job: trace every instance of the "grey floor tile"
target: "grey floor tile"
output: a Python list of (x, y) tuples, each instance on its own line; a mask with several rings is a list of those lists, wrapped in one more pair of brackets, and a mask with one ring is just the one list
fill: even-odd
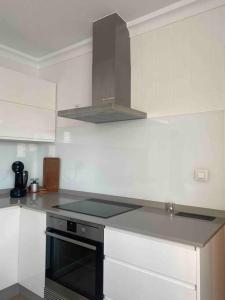
[(19, 295), (17, 296), (16, 296), (10, 299), (11, 300), (29, 300), (29, 299), (23, 296)]

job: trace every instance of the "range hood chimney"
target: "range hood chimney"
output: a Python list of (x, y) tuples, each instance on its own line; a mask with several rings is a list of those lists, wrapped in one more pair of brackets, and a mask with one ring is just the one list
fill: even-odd
[(118, 14), (115, 13), (93, 23), (93, 57), (92, 80), (92, 106), (59, 111), (57, 116), (95, 123), (103, 123), (139, 119), (147, 118), (147, 113), (131, 109), (131, 83), (130, 50), (130, 41), (129, 34), (126, 23)]

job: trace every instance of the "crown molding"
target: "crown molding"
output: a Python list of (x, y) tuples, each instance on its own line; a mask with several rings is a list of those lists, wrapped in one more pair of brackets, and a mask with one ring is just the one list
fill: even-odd
[(38, 68), (38, 59), (23, 52), (17, 50), (13, 48), (0, 44), (0, 57), (1, 57), (14, 61), (18, 63), (24, 64), (30, 66), (34, 68)]
[(130, 31), (130, 38), (156, 29), (179, 21), (186, 18), (194, 16), (219, 7), (225, 5), (225, 0), (182, 0), (152, 13), (141, 17), (132, 21), (128, 23), (129, 33)]
[[(131, 38), (132, 37), (145, 33), (192, 16), (196, 15), (221, 6), (225, 5), (225, 0), (182, 0), (156, 11), (150, 14), (143, 16), (128, 23), (128, 27)], [(6, 46), (0, 44), (0, 56), (17, 62), (23, 64), (28, 65), (37, 69), (44, 68), (73, 58), (79, 56), (92, 52), (92, 39), (90, 38), (80, 42), (67, 47), (60, 50), (38, 58), (27, 54)]]
[(49, 54), (38, 59), (38, 69), (42, 68), (68, 60), (73, 58), (79, 56), (92, 52), (92, 38), (89, 38), (65, 48), (64, 48), (60, 50)]

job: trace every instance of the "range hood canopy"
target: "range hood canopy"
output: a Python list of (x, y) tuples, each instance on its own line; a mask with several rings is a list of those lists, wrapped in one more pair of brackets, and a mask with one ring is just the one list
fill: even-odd
[(131, 78), (130, 55), (130, 41), (129, 34), (126, 23), (118, 14), (115, 13), (93, 23), (93, 55), (92, 78), (92, 106), (65, 110), (58, 112), (58, 116), (73, 119), (95, 123), (102, 123), (128, 120), (141, 119), (146, 118), (147, 114), (143, 112), (131, 109)]

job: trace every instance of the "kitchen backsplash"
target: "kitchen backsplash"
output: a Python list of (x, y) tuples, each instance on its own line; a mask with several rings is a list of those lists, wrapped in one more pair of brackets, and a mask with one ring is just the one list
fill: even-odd
[(14, 142), (0, 141), (0, 189), (4, 189), (11, 188), (14, 184), (14, 178), (15, 176), (11, 168), (12, 163), (17, 160), (19, 160), (23, 162), (25, 166), (25, 170), (28, 170), (29, 174), (29, 178), (38, 177), (42, 180), (42, 163), (43, 157), (46, 155), (47, 147), (40, 144), (34, 144), (18, 142)]
[[(59, 128), (57, 136), (56, 153), (62, 159), (61, 178), (61, 188), (72, 189), (148, 199), (159, 201), (173, 201), (177, 203), (225, 209), (224, 188), (224, 111), (219, 111), (164, 118), (133, 121), (96, 125), (85, 123), (69, 128)], [(194, 168), (209, 169), (209, 182), (198, 182), (193, 179)]]
[[(13, 175), (10, 168), (12, 162), (17, 159), (24, 161), (26, 167), (32, 176), (42, 177), (42, 160), (44, 156), (59, 156), (61, 160), (61, 188), (102, 193), (146, 199), (157, 201), (172, 201), (177, 203), (221, 209), (225, 209), (224, 185), (225, 181), (224, 170), (225, 163), (224, 158), (224, 111), (219, 111), (171, 117), (96, 125), (87, 123), (80, 123), (76, 126), (58, 128), (56, 145), (46, 145), (0, 142), (0, 188), (12, 187), (13, 181)], [(195, 168), (209, 170), (209, 180), (205, 182), (195, 181), (193, 176)]]

